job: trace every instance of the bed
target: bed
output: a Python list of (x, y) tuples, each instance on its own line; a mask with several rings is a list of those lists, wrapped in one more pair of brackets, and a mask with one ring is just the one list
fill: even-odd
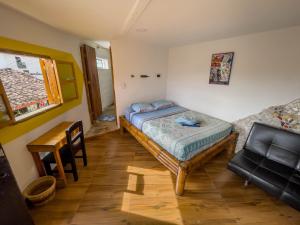
[[(129, 111), (124, 116), (120, 116), (120, 127), (122, 135), (126, 130), (134, 136), (144, 147), (176, 176), (176, 195), (183, 195), (187, 175), (194, 169), (202, 165), (210, 159), (222, 151), (226, 151), (227, 155), (231, 156), (234, 151), (238, 134), (232, 131), (232, 124), (205, 114), (189, 110), (180, 106), (175, 105), (168, 108), (147, 112), (137, 112)], [(179, 125), (175, 120), (180, 117), (186, 117), (201, 121), (200, 127), (190, 127)]]

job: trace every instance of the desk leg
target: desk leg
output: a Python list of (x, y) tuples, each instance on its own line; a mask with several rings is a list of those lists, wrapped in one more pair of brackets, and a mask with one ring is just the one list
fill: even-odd
[(61, 160), (60, 156), (59, 151), (54, 151), (53, 153), (56, 161), (58, 172), (60, 177), (63, 181), (64, 185), (68, 184), (67, 183), (67, 182), (63, 166)]
[(46, 174), (44, 167), (41, 161), (40, 156), (38, 152), (31, 152), (33, 158), (36, 165), (37, 171), (38, 169), (39, 176), (45, 176)]

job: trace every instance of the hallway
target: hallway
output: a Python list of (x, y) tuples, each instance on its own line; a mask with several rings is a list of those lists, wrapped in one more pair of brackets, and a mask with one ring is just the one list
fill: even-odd
[[(118, 129), (116, 121), (116, 117), (115, 120), (111, 121), (96, 120), (95, 122), (85, 136), (87, 137), (91, 137), (103, 134), (114, 130)], [(111, 105), (104, 110), (101, 116), (106, 115), (113, 116), (117, 117), (115, 115), (115, 105)]]

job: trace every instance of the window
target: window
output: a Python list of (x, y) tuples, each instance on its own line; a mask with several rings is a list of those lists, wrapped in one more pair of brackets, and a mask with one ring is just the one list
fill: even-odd
[(0, 81), (0, 127), (2, 127), (11, 123), (14, 121), (14, 118), (12, 110), (9, 104), (9, 102), (5, 92), (1, 80)]
[[(35, 112), (39, 112), (43, 109), (61, 103), (56, 77), (52, 78), (54, 76), (48, 68), (44, 68), (46, 61), (53, 67), (53, 63), (52, 60), (37, 57), (6, 53), (0, 53), (0, 78), (3, 86), (3, 90), (8, 100), (11, 111), (13, 112), (13, 116), (16, 121), (33, 114)], [(54, 79), (52, 82), (49, 79)], [(52, 83), (54, 81), (54, 87)]]
[(72, 63), (66, 62), (59, 62), (57, 63), (53, 60), (46, 57), (42, 57), (29, 55), (24, 55), (17, 53), (8, 53), (0, 52), (0, 126), (12, 123), (30, 117), (48, 109), (52, 108), (64, 102), (74, 99), (78, 97), (74, 68)]
[(65, 102), (73, 100), (77, 98), (78, 98), (77, 84), (75, 76), (75, 71), (73, 63), (60, 61), (56, 61), (56, 66), (58, 73), (59, 74), (60, 74), (59, 78), (63, 101)]
[(109, 66), (108, 59), (105, 59), (97, 57), (96, 60), (98, 70), (99, 69), (109, 69)]

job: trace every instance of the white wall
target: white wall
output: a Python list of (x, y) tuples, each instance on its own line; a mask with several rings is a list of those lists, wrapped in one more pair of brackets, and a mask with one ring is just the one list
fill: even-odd
[(107, 59), (109, 65), (109, 69), (99, 69), (98, 67), (98, 76), (100, 89), (102, 108), (103, 110), (114, 103), (114, 99), (113, 86), (112, 72), (110, 54), (110, 50), (106, 48), (100, 47), (99, 46), (96, 50), (96, 56), (100, 58)]
[[(167, 61), (168, 59), (168, 50), (163, 48), (149, 45), (144, 43), (123, 39), (121, 40), (116, 40), (111, 42), (112, 53), (114, 74), (114, 78), (116, 97), (117, 115), (123, 114), (126, 107), (127, 107), (132, 103), (139, 101), (149, 101), (157, 99), (165, 98), (166, 92)], [(140, 74), (146, 74), (150, 76), (149, 78), (139, 78)], [(161, 78), (156, 78), (157, 73), (161, 74)], [(135, 75), (135, 78), (130, 78), (131, 74)]]
[[(80, 51), (79, 46), (80, 42), (79, 38), (69, 35), (30, 18), (5, 7), (0, 4), (0, 36), (2, 36), (26, 42), (40, 45), (61, 50), (72, 53), (78, 64), (81, 66)], [(90, 128), (90, 123), (87, 104), (86, 101), (85, 91), (84, 90), (82, 104), (65, 113), (28, 133), (4, 145), (4, 149), (20, 188), (23, 190), (25, 186), (35, 178), (37, 177), (37, 172), (34, 163), (30, 154), (26, 148), (26, 144), (44, 132), (53, 127), (60, 122), (66, 120), (83, 120), (85, 131)]]
[[(173, 100), (183, 106), (227, 120), (232, 121), (260, 111), (268, 106), (285, 103), (300, 97), (300, 76), (299, 72), (300, 54), (300, 26), (287, 29), (267, 32), (214, 41), (171, 48), (169, 52), (167, 87), (167, 98)], [(211, 59), (212, 54), (234, 50), (235, 54), (229, 87), (228, 86), (208, 84)]]

